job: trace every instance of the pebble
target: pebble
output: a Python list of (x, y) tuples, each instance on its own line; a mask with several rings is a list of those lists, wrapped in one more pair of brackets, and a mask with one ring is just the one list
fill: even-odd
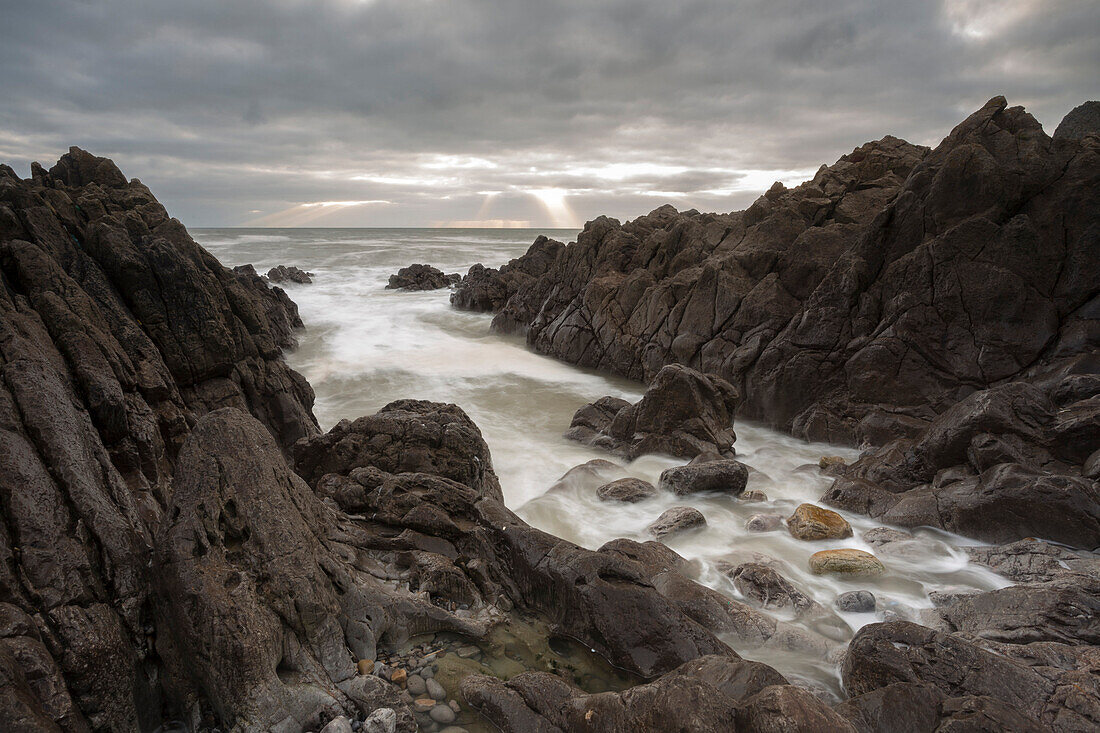
[(408, 676), (406, 682), (406, 686), (409, 693), (415, 696), (419, 696), (424, 694), (426, 690), (425, 680), (419, 675), (416, 674)]
[(461, 658), (469, 658), (474, 656), (479, 653), (478, 647), (471, 645), (460, 647), (455, 653)]
[(427, 679), (434, 677), (435, 670), (434, 670), (433, 666), (428, 666), (420, 671), (419, 676), (426, 680)]
[(438, 733), (468, 733), (467, 729), (457, 726), (448, 726), (441, 729)]
[(835, 599), (835, 605), (841, 611), (861, 613), (874, 611), (876, 607), (876, 598), (871, 592), (864, 590), (844, 592)]
[(391, 682), (403, 687), (407, 679), (407, 673), (405, 669), (397, 668), (399, 669), (394, 670), (390, 676), (390, 680)]
[(369, 675), (373, 672), (375, 665), (373, 660), (362, 659), (357, 662), (357, 670), (359, 675)]
[(742, 493), (739, 498), (744, 502), (765, 502), (769, 499), (765, 492), (758, 490), (749, 490)]
[(393, 709), (389, 708), (378, 708), (371, 713), (365, 720), (361, 729), (366, 733), (396, 733), (397, 715)]
[(452, 699), (447, 703), (450, 708), (457, 714), (461, 712), (461, 708), (459, 704), (456, 700)]
[(437, 704), (430, 710), (430, 717), (436, 722), (443, 724), (449, 724), (455, 721), (456, 716), (454, 711), (448, 706), (444, 704)]
[(422, 713), (426, 713), (434, 707), (436, 703), (434, 699), (425, 697), (427, 698), (418, 698), (413, 701), (413, 708), (414, 712)]
[(442, 685), (434, 679), (430, 679), (425, 682), (428, 695), (435, 700), (443, 700), (447, 697), (446, 692)]

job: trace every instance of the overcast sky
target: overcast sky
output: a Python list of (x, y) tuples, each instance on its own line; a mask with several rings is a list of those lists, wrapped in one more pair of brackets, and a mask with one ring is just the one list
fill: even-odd
[(726, 211), (742, 208), (775, 180), (796, 183), (859, 144), (890, 134), (933, 146), (958, 122), (997, 93), (1028, 108), (1051, 134), (1063, 115), (1085, 99), (1100, 99), (1100, 3), (1095, 0), (804, 0), (175, 0), (0, 0), (0, 159), (27, 176), (32, 159), (49, 166), (72, 144), (114, 159), (128, 176), (142, 178), (175, 216), (192, 226), (407, 226), (497, 224), (573, 227), (601, 213), (628, 219), (669, 201), (679, 208)]

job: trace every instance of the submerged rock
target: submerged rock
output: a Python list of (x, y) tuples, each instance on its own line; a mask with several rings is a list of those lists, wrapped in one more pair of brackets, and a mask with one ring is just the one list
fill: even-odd
[(628, 477), (602, 485), (596, 490), (596, 494), (599, 499), (605, 501), (617, 501), (631, 503), (635, 503), (657, 495), (657, 489), (650, 483), (641, 479)]
[(702, 527), (706, 525), (706, 520), (703, 514), (693, 507), (681, 506), (676, 506), (665, 511), (652, 523), (646, 528), (649, 533), (659, 539), (672, 534)]
[(661, 370), (639, 402), (633, 405), (617, 398), (605, 397), (578, 410), (573, 419), (566, 437), (622, 455), (630, 460), (647, 453), (659, 453), (685, 458), (711, 453), (721, 456), (732, 456), (735, 437), (732, 426), (738, 395), (731, 385), (713, 375), (705, 375), (680, 365), (669, 365)]
[(434, 267), (424, 264), (414, 264), (398, 270), (396, 274), (390, 276), (386, 289), (397, 289), (409, 291), (421, 291), (445, 288), (456, 284), (462, 277), (457, 274), (446, 274)]
[(834, 574), (861, 577), (879, 575), (885, 571), (883, 564), (872, 554), (856, 549), (834, 549), (816, 552), (809, 558), (809, 569), (815, 574)]
[(806, 540), (839, 539), (851, 537), (853, 533), (850, 525), (839, 513), (810, 504), (804, 504), (799, 505), (791, 516), (787, 518), (787, 526), (791, 535), (797, 539)]
[(834, 601), (835, 606), (842, 611), (856, 613), (866, 613), (873, 612), (876, 607), (876, 598), (870, 591), (862, 590), (851, 591), (840, 594)]
[(788, 610), (801, 614), (817, 606), (815, 602), (772, 568), (764, 565), (748, 563), (737, 567), (730, 576), (736, 588), (747, 597), (766, 609)]

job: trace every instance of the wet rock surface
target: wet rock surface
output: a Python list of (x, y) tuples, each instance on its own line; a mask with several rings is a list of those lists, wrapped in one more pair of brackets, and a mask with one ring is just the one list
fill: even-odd
[(266, 277), (269, 281), (277, 283), (286, 282), (291, 282), (299, 284), (311, 284), (315, 273), (307, 272), (295, 266), (279, 265), (268, 270)]
[(657, 495), (657, 489), (650, 483), (641, 479), (627, 477), (603, 485), (597, 488), (596, 493), (597, 497), (604, 501), (617, 501), (631, 503), (635, 503)]
[(390, 276), (386, 288), (410, 291), (419, 291), (440, 289), (452, 286), (458, 283), (461, 278), (458, 274), (446, 274), (434, 267), (424, 264), (413, 264), (398, 270), (396, 274)]
[[(627, 446), (661, 435), (658, 452), (697, 457), (675, 491), (727, 470), (725, 494), (742, 493), (748, 469), (729, 459), (734, 408), (805, 437), (877, 444), (852, 465), (831, 461), (820, 469), (838, 476), (826, 501), (904, 526), (932, 525), (998, 544), (967, 549), (969, 556), (1019, 584), (976, 594), (936, 593), (921, 625), (895, 620), (863, 627), (844, 651), (769, 614), (830, 614), (782, 576), (782, 564), (745, 548), (737, 562), (714, 565), (749, 603), (697, 583), (699, 568), (660, 543), (616, 540), (593, 552), (532, 528), (505, 507), (487, 446), (469, 416), (456, 406), (405, 399), (320, 435), (309, 386), (280, 359), (301, 323), (290, 299), (247, 266), (229, 271), (196, 244), (138, 180), (128, 182), (114, 164), (75, 148), (48, 171), (36, 165), (27, 181), (0, 165), (0, 720), (26, 730), (152, 730), (169, 720), (221, 731), (449, 731), (490, 721), (504, 730), (896, 730), (900, 720), (918, 730), (1094, 730), (1100, 725), (1097, 484), (1100, 379), (1095, 379), (1098, 138), (1091, 109), (1076, 112), (1051, 140), (1026, 113), (995, 98), (930, 152), (891, 138), (861, 147), (796, 190), (775, 186), (745, 213), (706, 215), (663, 208), (626, 225), (596, 219), (569, 248), (547, 239), (502, 270), (471, 272), (456, 304), (497, 311), (496, 329), (524, 333), (538, 351), (634, 377), (656, 379), (671, 398), (629, 405), (608, 397), (584, 409)], [(847, 700), (832, 705), (733, 649), (794, 652), (822, 661), (840, 659)], [(814, 572), (882, 572), (878, 558), (851, 548), (808, 554)], [(900, 568), (911, 536), (881, 527), (860, 538)], [(662, 516), (669, 531), (706, 522), (698, 510), (677, 506)]]
[(734, 455), (733, 444), (736, 438), (732, 425), (739, 396), (729, 383), (713, 375), (705, 375), (677, 363), (665, 367), (658, 373), (640, 401), (633, 405), (614, 397), (605, 397), (578, 410), (566, 434), (567, 438), (607, 450), (630, 460), (647, 453), (659, 453), (685, 458), (693, 458), (702, 454)]

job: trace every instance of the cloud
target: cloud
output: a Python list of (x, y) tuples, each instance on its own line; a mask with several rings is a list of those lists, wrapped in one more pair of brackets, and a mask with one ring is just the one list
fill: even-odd
[(0, 0), (5, 6), (0, 38), (0, 159), (25, 171), (34, 158), (49, 163), (72, 143), (114, 158), (127, 174), (146, 181), (172, 212), (191, 225), (238, 225), (318, 202), (389, 202), (385, 205), (305, 207), (314, 223), (413, 225), (444, 221), (578, 222), (602, 213), (629, 218), (667, 199), (679, 206), (726, 211), (742, 207), (775, 180), (828, 163), (865, 141), (890, 134), (933, 145), (960, 119), (997, 93), (1027, 107), (1051, 130), (1069, 109), (1098, 92), (1100, 5), (1069, 0), (804, 1), (651, 0), (541, 0), (535, 4), (495, 0), (249, 0), (152, 3), (135, 0)]

